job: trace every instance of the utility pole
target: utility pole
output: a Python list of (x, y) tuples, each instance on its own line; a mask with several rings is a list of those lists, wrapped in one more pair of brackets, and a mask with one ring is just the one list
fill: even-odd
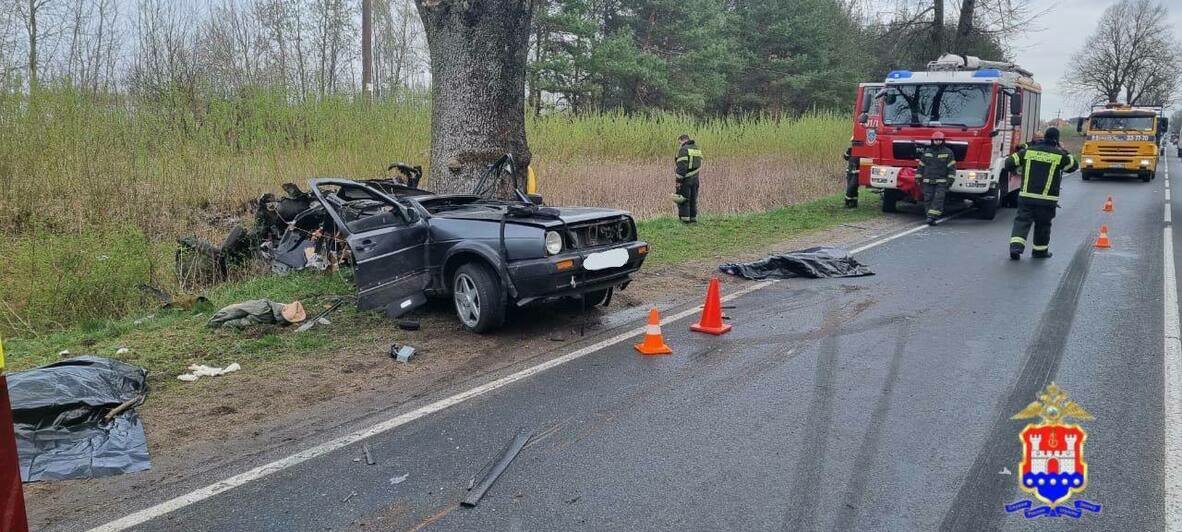
[(372, 23), (372, 0), (362, 0), (362, 25), (361, 29), (362, 37), (362, 86), (363, 100), (367, 103), (371, 102), (373, 98), (373, 62), (372, 39), (373, 32)]

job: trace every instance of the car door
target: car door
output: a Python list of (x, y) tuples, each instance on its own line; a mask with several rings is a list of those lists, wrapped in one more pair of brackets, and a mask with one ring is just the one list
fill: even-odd
[(312, 192), (324, 206), (345, 238), (354, 258), (354, 276), (358, 291), (358, 308), (365, 310), (385, 307), (390, 317), (397, 317), (426, 303), (425, 290), (429, 287), (430, 275), (427, 264), (428, 221), (419, 215), (418, 211), (367, 185), (347, 180), (319, 179), (311, 181)]

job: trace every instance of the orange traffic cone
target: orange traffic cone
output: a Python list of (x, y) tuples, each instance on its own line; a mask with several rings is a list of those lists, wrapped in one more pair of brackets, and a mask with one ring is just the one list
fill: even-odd
[(1107, 233), (1108, 231), (1107, 225), (1102, 225), (1099, 230), (1099, 235), (1095, 243), (1096, 248), (1106, 249), (1111, 247), (1110, 241)]
[(716, 335), (720, 335), (728, 332), (732, 329), (732, 325), (723, 323), (722, 316), (720, 289), (720, 282), (718, 277), (713, 277), (710, 282), (707, 293), (701, 317), (699, 323), (690, 326), (690, 331), (701, 332)]
[(643, 342), (634, 346), (637, 351), (644, 355), (657, 355), (672, 354), (671, 348), (665, 344), (661, 331), (659, 311), (654, 307), (650, 312), (644, 340)]
[(1114, 210), (1113, 200), (1111, 195), (1108, 195), (1107, 199), (1103, 207), (1103, 212), (1113, 212)]

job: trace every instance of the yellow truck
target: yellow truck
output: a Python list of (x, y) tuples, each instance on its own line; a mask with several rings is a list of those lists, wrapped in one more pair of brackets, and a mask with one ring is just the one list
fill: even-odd
[[(1161, 137), (1168, 129), (1168, 119), (1162, 116), (1162, 107), (1131, 106), (1114, 102), (1094, 109), (1086, 120), (1086, 137), (1080, 156), (1081, 178), (1086, 180), (1108, 174), (1131, 175), (1147, 182), (1155, 177)], [(1085, 122), (1082, 118), (1077, 125), (1077, 131), (1084, 132)]]

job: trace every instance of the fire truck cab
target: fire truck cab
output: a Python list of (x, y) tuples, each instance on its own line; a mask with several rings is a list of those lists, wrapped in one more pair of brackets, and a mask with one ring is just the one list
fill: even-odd
[(999, 207), (1015, 205), (1022, 177), (1004, 171), (1005, 159), (1019, 146), (1033, 139), (1038, 126), (1041, 88), (1032, 78), (1031, 73), (1012, 63), (985, 61), (975, 57), (946, 54), (929, 64), (926, 71), (897, 70), (890, 72), (876, 98), (879, 102), (866, 119), (866, 143), (871, 153), (868, 175), (862, 185), (883, 190), (883, 212), (895, 212), (899, 201), (922, 202), (922, 191), (915, 181), (917, 158), (922, 146), (929, 144), (933, 132), (942, 131), (956, 158), (957, 171), (947, 197), (949, 202), (971, 200), (976, 207), (976, 217), (993, 220)]

